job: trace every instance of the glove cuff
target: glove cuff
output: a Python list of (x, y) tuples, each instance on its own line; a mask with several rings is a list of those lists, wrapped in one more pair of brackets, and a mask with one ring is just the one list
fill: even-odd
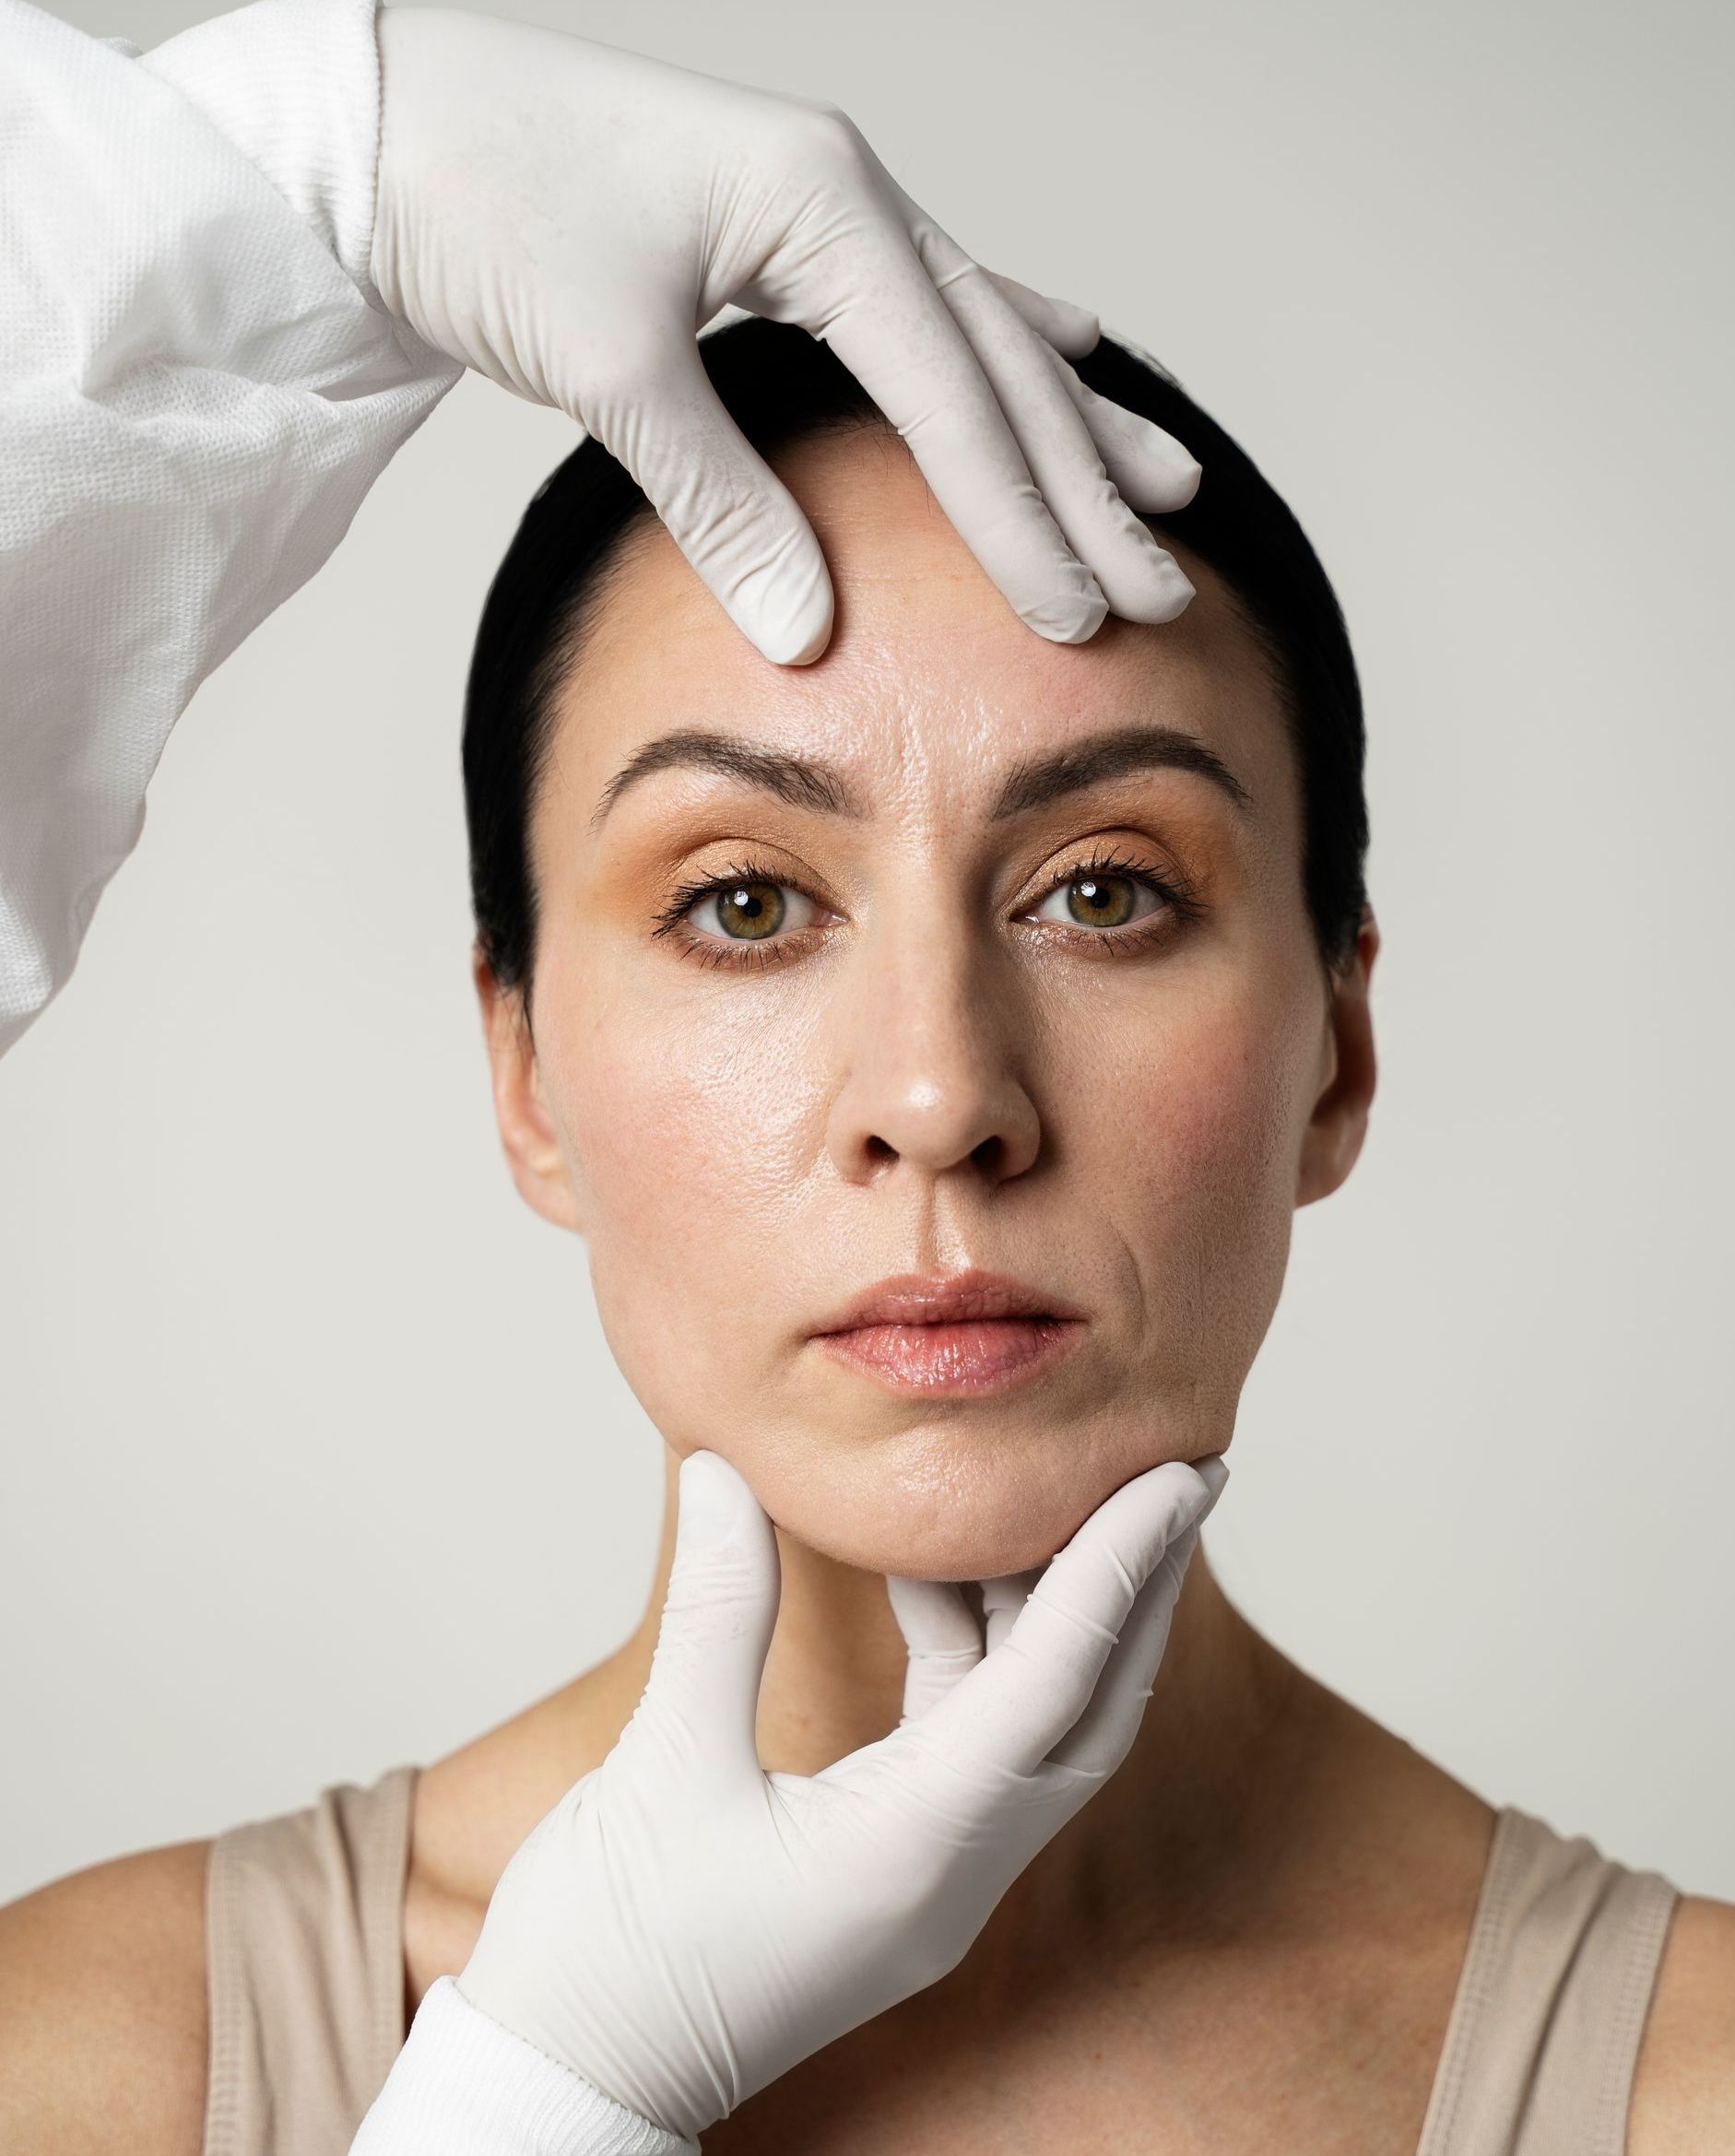
[(194, 26), (145, 53), (140, 63), (183, 93), (285, 195), (376, 307), (369, 269), (376, 201), (381, 107), (381, 73), (375, 21), (377, 0), (254, 0), (252, 4)]
[(438, 1978), (424, 1996), (400, 2053), (351, 2147), (350, 2156), (700, 2156), (699, 2143), (676, 2135), (629, 2110), (467, 2000), (449, 1974)]

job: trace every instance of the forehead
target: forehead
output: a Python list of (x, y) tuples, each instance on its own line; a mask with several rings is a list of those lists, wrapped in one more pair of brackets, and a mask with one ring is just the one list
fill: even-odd
[(877, 427), (802, 442), (769, 461), (811, 523), (825, 554), (836, 600), (832, 638), (821, 658), (804, 667), (768, 662), (726, 615), (655, 517), (637, 525), (616, 555), (583, 655), (558, 695), (552, 753), (538, 818), (587, 818), (609, 780), (644, 743), (677, 727), (702, 726), (835, 762), (856, 775), (875, 815), (968, 814), (1015, 759), (1046, 752), (1103, 725), (1147, 723), (1186, 730), (1217, 751), (1248, 788), (1270, 839), (1297, 823), (1299, 797), (1281, 702), (1259, 646), (1227, 584), (1181, 544), (1165, 537), (1197, 590), (1179, 619), (1155, 627), (1108, 617), (1090, 642), (1071, 647), (1045, 641), (1020, 620), (958, 535), (896, 433)]

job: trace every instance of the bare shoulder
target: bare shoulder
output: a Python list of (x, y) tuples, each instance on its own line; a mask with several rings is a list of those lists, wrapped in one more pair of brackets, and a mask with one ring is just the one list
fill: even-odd
[(50, 2150), (65, 2156), (199, 2156), (204, 2128), (207, 2030), (204, 1919), (207, 1841), (194, 1841), (119, 1857), (54, 1880), (0, 1909), (0, 2150)]
[(1628, 2156), (1735, 2156), (1735, 1904), (1705, 1897), (1683, 1896), (1675, 1907), (1637, 2059), (1628, 2127)]

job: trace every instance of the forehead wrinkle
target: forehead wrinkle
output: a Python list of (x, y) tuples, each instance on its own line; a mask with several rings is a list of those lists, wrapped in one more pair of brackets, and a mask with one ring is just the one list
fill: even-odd
[[(1253, 807), (1253, 795), (1212, 748), (1190, 733), (1170, 726), (1135, 723), (1109, 728), (1042, 755), (1021, 757), (1006, 770), (986, 820), (1003, 821), (1122, 775), (1151, 769), (1180, 769), (1206, 778), (1244, 811)], [(622, 793), (634, 783), (663, 769), (703, 769), (768, 791), (795, 807), (862, 820), (870, 813), (844, 772), (834, 764), (705, 728), (689, 727), (671, 731), (641, 747), (606, 787), (589, 820), (593, 834)], [(921, 792), (921, 774), (932, 762), (918, 728), (900, 734), (899, 793)]]

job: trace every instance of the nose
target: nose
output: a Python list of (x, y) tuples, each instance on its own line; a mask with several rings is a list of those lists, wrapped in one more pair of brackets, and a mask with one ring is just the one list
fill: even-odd
[(865, 1184), (903, 1166), (935, 1176), (963, 1168), (992, 1184), (1023, 1173), (1037, 1158), (1043, 1137), (1038, 1112), (1020, 1068), (1021, 1050), (1029, 1047), (1019, 998), (989, 951), (982, 950), (960, 925), (951, 935), (881, 933), (862, 947), (833, 1011), (843, 1078), (830, 1110), (826, 1144), (844, 1179)]

